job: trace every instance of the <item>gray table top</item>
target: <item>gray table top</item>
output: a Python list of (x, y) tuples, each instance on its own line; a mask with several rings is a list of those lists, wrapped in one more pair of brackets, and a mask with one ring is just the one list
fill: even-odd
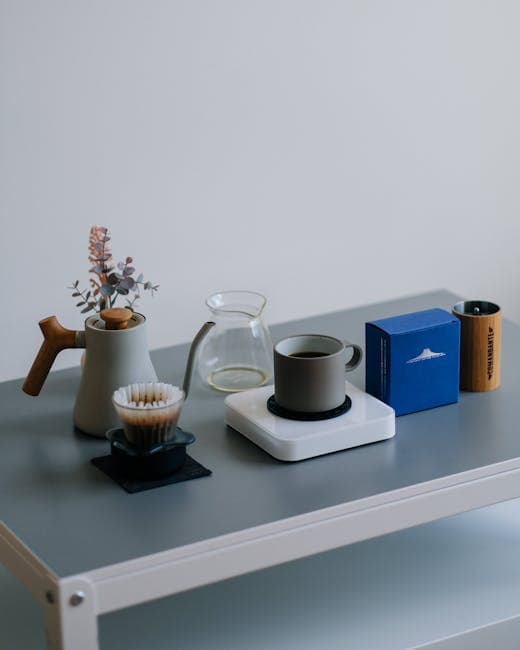
[[(51, 373), (39, 399), (22, 394), (20, 380), (0, 384), (2, 415), (0, 423), (0, 519), (60, 577), (64, 577), (263, 524), (507, 460), (520, 457), (517, 406), (520, 401), (520, 388), (516, 380), (520, 345), (520, 328), (506, 321), (503, 333), (502, 387), (491, 393), (464, 393), (457, 404), (397, 418), (396, 436), (391, 440), (293, 464), (278, 462), (224, 424), (224, 396), (195, 381), (182, 415), (181, 426), (195, 433), (197, 441), (189, 453), (213, 471), (212, 476), (130, 495), (90, 464), (90, 458), (108, 453), (108, 443), (72, 432), (72, 406), (79, 379), (79, 368)], [(271, 328), (274, 340), (293, 333), (318, 332), (363, 342), (365, 321), (431, 307), (449, 308), (458, 297), (444, 290), (283, 324)], [(181, 383), (188, 346), (178, 346), (153, 352), (152, 357), (160, 379), (177, 384)], [(348, 377), (357, 387), (364, 388), (363, 369), (359, 368)]]

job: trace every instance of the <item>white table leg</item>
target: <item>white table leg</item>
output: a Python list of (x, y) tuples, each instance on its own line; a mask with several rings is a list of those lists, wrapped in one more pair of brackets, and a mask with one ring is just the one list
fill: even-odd
[(90, 582), (83, 579), (71, 578), (60, 581), (56, 592), (50, 591), (46, 594), (45, 615), (47, 650), (98, 650), (97, 625), (97, 613), (95, 603), (95, 593)]

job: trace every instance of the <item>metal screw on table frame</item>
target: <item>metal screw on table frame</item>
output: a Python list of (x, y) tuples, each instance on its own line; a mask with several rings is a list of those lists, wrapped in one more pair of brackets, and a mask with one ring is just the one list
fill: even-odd
[(71, 606), (77, 606), (81, 604), (84, 600), (85, 596), (84, 592), (80, 591), (78, 591), (73, 594), (70, 598), (69, 602)]
[(48, 603), (53, 604), (55, 601), (55, 597), (52, 591), (47, 591), (45, 594), (46, 599)]

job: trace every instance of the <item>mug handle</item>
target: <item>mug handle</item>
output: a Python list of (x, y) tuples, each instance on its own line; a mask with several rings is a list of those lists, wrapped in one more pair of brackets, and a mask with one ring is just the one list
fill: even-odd
[(345, 349), (352, 348), (353, 351), (351, 359), (345, 364), (345, 371), (348, 372), (353, 370), (358, 367), (362, 360), (363, 356), (362, 348), (358, 345), (345, 340), (343, 342)]

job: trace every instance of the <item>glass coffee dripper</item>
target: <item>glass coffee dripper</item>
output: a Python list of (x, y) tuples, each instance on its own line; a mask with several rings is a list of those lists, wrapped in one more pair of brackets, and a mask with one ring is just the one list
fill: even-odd
[(262, 318), (262, 313), (266, 304), (266, 298), (259, 293), (248, 291), (226, 291), (213, 294), (206, 301), (216, 324), (202, 344), (199, 356), (198, 368), (203, 380), (215, 389), (227, 392), (234, 392), (262, 386), (270, 380), (273, 373), (273, 348), (269, 331)]

